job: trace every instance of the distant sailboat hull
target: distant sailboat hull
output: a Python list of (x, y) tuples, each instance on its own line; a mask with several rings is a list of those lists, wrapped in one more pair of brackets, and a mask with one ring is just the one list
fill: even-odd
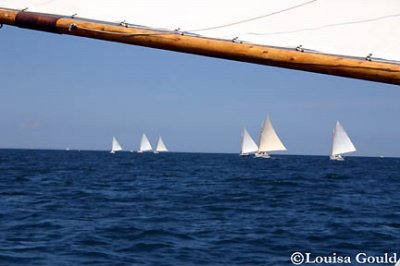
[(257, 152), (259, 153), (255, 153), (255, 158), (262, 158), (267, 159), (272, 157), (267, 153), (265, 152)]
[(330, 156), (330, 160), (337, 161), (344, 161), (344, 159), (340, 154), (338, 155), (332, 155)]

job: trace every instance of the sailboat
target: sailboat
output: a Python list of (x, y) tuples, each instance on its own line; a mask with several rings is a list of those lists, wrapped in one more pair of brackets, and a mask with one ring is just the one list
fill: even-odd
[(338, 120), (334, 129), (333, 132), (332, 151), (330, 157), (331, 160), (342, 161), (345, 159), (342, 156), (342, 154), (348, 153), (356, 151), (356, 149), (354, 145), (346, 132)]
[(260, 133), (260, 137), (258, 149), (256, 155), (255, 153), (255, 157), (260, 158), (258, 157), (265, 158), (270, 158), (270, 156), (267, 152), (276, 151), (284, 151), (288, 150), (286, 148), (278, 136), (276, 132), (273, 127), (269, 117), (265, 120)]
[(257, 152), (258, 148), (257, 144), (255, 142), (251, 136), (248, 132), (246, 128), (243, 129), (243, 130), (241, 142), (241, 147), (240, 156), (248, 156), (252, 153), (253, 153)]
[(167, 152), (168, 150), (161, 137), (162, 136), (159, 136), (156, 146), (156, 148), (154, 152), (155, 153), (163, 152)]
[(140, 146), (138, 152), (139, 153), (147, 152), (148, 151), (152, 151), (152, 147), (146, 135), (144, 133), (141, 138)]
[(118, 151), (121, 151), (122, 149), (121, 145), (119, 143), (115, 137), (113, 137), (112, 142), (112, 147), (110, 153), (114, 153)]
[(400, 6), (398, 0), (379, 1), (375, 0), (320, 1), (314, 0), (254, 0), (248, 1), (214, 0), (171, 0), (167, 1), (151, 0), (116, 0), (112, 1), (100, 0), (95, 1), (67, 0), (48, 1), (28, 0), (0, 0), (0, 25), (7, 25), (53, 33), (64, 34), (136, 45), (265, 65), (394, 84), (400, 84), (400, 46), (396, 44), (400, 38), (400, 31), (398, 31)]

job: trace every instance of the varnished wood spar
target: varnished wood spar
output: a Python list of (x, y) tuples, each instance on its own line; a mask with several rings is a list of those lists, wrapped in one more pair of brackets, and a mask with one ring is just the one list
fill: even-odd
[[(244, 44), (192, 36), (187, 36), (175, 33), (166, 33), (136, 28), (111, 25), (68, 18), (55, 18), (49, 15), (27, 12), (22, 15), (16, 11), (0, 9), (0, 23), (33, 29), (49, 31), (49, 21), (54, 21), (54, 28), (57, 33), (125, 43), (161, 49), (227, 59), (246, 62), (287, 68), (319, 73), (367, 80), (400, 85), (400, 65), (368, 61), (328, 55), (315, 54), (306, 52), (293, 51), (248, 44)], [(46, 21), (45, 28), (41, 27), (41, 21)], [(24, 20), (17, 18), (22, 16)]]
[(4, 9), (0, 9), (0, 24), (14, 25), (16, 16), (18, 12), (17, 11), (13, 11)]

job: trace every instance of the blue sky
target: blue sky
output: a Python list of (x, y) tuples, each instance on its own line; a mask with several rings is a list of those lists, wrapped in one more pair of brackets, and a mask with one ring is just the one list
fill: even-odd
[(287, 154), (328, 154), (331, 146), (331, 136), (336, 120), (340, 121), (359, 150), (353, 155), (366, 156), (400, 156), (400, 88), (397, 86), (270, 67), (152, 49), (75, 37), (50, 34), (4, 26), (0, 31), (1, 62), (0, 67), (0, 148), (20, 148), (83, 149), (106, 150), (110, 148), (112, 136), (116, 136), (125, 149), (137, 149), (141, 133), (145, 132), (154, 144), (158, 135), (162, 135), (167, 146), (174, 151), (203, 152), (238, 152), (242, 127), (246, 127), (252, 136), (257, 140), (261, 123), (269, 113), (276, 130), (288, 149)]

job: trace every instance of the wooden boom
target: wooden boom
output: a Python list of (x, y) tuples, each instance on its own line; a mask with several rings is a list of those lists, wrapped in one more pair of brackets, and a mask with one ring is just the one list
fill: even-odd
[(400, 65), (396, 64), (370, 61), (351, 58), (267, 47), (258, 45), (239, 43), (196, 36), (186, 35), (174, 32), (162, 32), (133, 27), (127, 27), (120, 25), (114, 25), (58, 16), (29, 12), (0, 9), (0, 23), (19, 27), (56, 33), (65, 34), (130, 44), (213, 57), (252, 63), (300, 70), (338, 76), (348, 77), (386, 83), (400, 85)]

